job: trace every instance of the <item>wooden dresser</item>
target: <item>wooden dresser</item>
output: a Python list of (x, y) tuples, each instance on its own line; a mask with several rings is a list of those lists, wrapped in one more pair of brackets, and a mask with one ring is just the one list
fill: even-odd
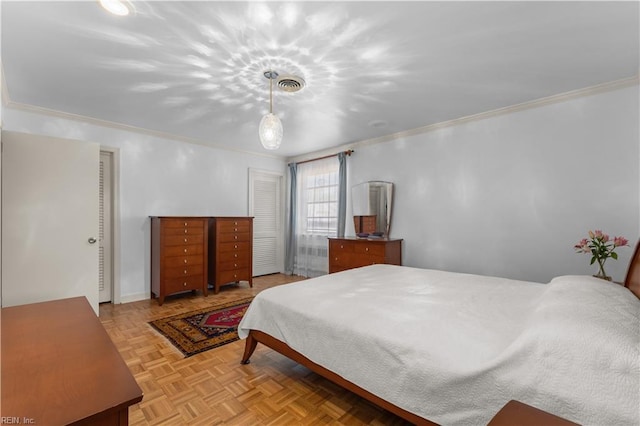
[(166, 296), (177, 292), (201, 290), (206, 297), (208, 293), (207, 277), (208, 233), (209, 217), (151, 217), (151, 287), (152, 297), (157, 297), (161, 306)]
[(5, 308), (1, 309), (2, 327), (1, 416), (0, 423), (44, 425), (107, 425), (122, 426), (128, 424), (128, 407), (142, 400), (143, 394), (126, 364), (85, 297), (72, 298)]
[(329, 273), (337, 272), (358, 267), (376, 264), (388, 264), (401, 265), (401, 249), (402, 239), (389, 239), (385, 238), (373, 239), (363, 239), (351, 237), (345, 237), (343, 238), (329, 238)]
[(253, 217), (211, 217), (209, 221), (209, 260), (208, 264), (209, 276), (209, 284), (214, 285), (214, 293), (217, 294), (222, 285), (247, 280), (252, 288), (252, 265)]

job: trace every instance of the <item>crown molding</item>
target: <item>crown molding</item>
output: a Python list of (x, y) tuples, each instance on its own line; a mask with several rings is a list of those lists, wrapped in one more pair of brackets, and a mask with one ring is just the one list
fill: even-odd
[(329, 155), (333, 153), (388, 142), (434, 131), (445, 128), (498, 116), (504, 115), (579, 98), (616, 90), (640, 84), (640, 74), (631, 77), (558, 94), (497, 109), (450, 120), (369, 139), (359, 141), (327, 149), (287, 158), (287, 163), (303, 161), (320, 156)]

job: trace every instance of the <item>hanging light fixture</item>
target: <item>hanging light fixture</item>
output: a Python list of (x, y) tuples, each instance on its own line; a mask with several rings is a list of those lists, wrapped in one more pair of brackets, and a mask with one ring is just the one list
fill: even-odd
[(262, 144), (265, 149), (273, 150), (278, 149), (282, 141), (283, 133), (283, 129), (282, 124), (277, 115), (273, 114), (272, 109), (272, 104), (273, 80), (278, 77), (278, 73), (274, 71), (270, 70), (264, 72), (264, 76), (269, 79), (270, 99), (270, 104), (269, 113), (263, 116), (259, 126), (259, 135)]
[(119, 16), (126, 16), (133, 13), (135, 11), (132, 4), (129, 0), (98, 0), (101, 6), (108, 11), (113, 14)]

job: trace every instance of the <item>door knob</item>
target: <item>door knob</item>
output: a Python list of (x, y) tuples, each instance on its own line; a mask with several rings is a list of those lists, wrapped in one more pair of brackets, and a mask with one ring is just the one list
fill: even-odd
[(97, 239), (93, 237), (90, 237), (88, 240), (89, 243), (91, 244), (95, 244), (97, 241)]

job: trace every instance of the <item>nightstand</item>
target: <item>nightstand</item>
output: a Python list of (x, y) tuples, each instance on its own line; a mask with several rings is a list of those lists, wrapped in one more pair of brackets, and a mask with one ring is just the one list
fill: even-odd
[(575, 426), (577, 424), (539, 409), (515, 400), (511, 400), (498, 412), (488, 424), (488, 426), (539, 426), (543, 425), (548, 426)]

